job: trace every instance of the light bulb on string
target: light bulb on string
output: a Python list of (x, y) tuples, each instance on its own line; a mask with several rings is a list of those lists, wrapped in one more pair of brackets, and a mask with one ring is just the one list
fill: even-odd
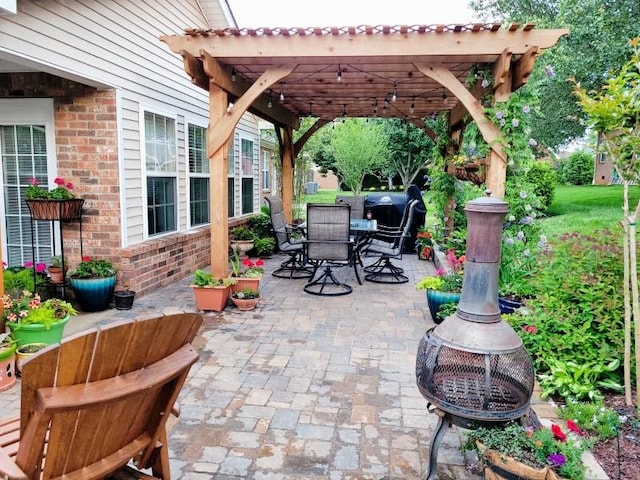
[(412, 114), (414, 113), (415, 109), (415, 97), (413, 97), (412, 102), (410, 106), (409, 112)]
[(231, 76), (231, 81), (234, 82), (236, 81), (236, 73), (235, 69), (232, 69)]
[(283, 89), (282, 84), (280, 87), (279, 100), (281, 103), (284, 102), (285, 98), (283, 91)]
[(392, 92), (391, 101), (394, 102), (397, 100), (397, 82), (394, 82), (394, 87)]
[(338, 64), (337, 78), (336, 79), (338, 83), (342, 82), (342, 71), (340, 65)]

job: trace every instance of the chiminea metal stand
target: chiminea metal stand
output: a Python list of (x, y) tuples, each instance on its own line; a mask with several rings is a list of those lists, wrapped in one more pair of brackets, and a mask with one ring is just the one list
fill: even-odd
[(440, 417), (432, 438), (427, 480), (436, 479), (437, 453), (442, 439), (451, 424), (470, 429), (482, 426), (494, 426), (524, 417), (528, 414), (534, 381), (534, 373), (531, 359), (515, 331), (501, 319), (498, 301), (498, 281), (503, 220), (508, 208), (508, 204), (498, 198), (484, 197), (467, 203), (465, 210), (468, 217), (466, 255), (462, 293), (456, 312), (433, 329), (426, 332), (419, 345), (416, 361), (416, 379), (419, 390)]

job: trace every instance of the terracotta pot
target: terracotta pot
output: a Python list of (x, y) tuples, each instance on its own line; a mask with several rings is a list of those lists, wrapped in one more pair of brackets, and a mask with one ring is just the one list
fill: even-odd
[(240, 310), (246, 311), (255, 309), (260, 299), (260, 298), (247, 299), (243, 299), (235, 298), (232, 295), (231, 299), (234, 305)]
[(237, 282), (236, 284), (231, 286), (231, 293), (236, 293), (248, 288), (258, 292), (260, 283), (261, 277), (248, 278), (242, 277), (233, 277)]
[(230, 292), (230, 287), (217, 286), (207, 287), (203, 287), (193, 286), (197, 309), (204, 310), (222, 311), (226, 307)]
[[(65, 277), (62, 267), (57, 267), (49, 266), (47, 269), (50, 278), (50, 282), (54, 284), (60, 284), (64, 283)], [(68, 269), (65, 265), (65, 271)]]

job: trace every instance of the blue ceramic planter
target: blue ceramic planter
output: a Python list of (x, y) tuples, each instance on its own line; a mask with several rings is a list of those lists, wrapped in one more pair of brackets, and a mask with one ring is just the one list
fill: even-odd
[(523, 303), (521, 302), (499, 297), (498, 301), (501, 313), (502, 314), (509, 314), (514, 313), (514, 311), (523, 306)]
[(91, 312), (104, 310), (108, 308), (113, 295), (116, 283), (116, 276), (104, 278), (71, 278), (71, 283), (76, 299), (80, 305), (81, 309), (86, 312)]
[(437, 317), (437, 313), (441, 305), (448, 303), (455, 303), (460, 302), (461, 294), (457, 292), (446, 292), (427, 289), (426, 292), (427, 301), (432, 320), (437, 324), (441, 323), (441, 320)]

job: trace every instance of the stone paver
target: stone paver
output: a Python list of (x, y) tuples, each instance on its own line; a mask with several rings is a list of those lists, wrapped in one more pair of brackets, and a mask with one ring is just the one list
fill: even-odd
[[(353, 294), (336, 298), (311, 296), (303, 292), (304, 280), (277, 279), (269, 274), (283, 259), (280, 255), (266, 261), (267, 273), (261, 283), (262, 300), (257, 310), (242, 313), (230, 305), (223, 313), (208, 313), (194, 344), (200, 354), (200, 361), (193, 367), (180, 397), (181, 415), (171, 430), (169, 440), (173, 479), (328, 480), (411, 480), (424, 478), (428, 458), (430, 437), (436, 421), (415, 384), (415, 355), (420, 338), (432, 325), (424, 293), (414, 290), (416, 279), (435, 271), (432, 262), (419, 261), (415, 255), (405, 255), (402, 264), (411, 280), (403, 285), (357, 284), (351, 268), (338, 269), (337, 274), (353, 286)], [(133, 310), (80, 315), (69, 322), (64, 335), (124, 318), (147, 317), (196, 309), (187, 278), (145, 297), (136, 300)], [(461, 432), (454, 427), (446, 434), (439, 451), (439, 480), (469, 480), (481, 478), (465, 469), (465, 458), (459, 450)], [(19, 386), (0, 394), (0, 411), (4, 415), (19, 411)]]

